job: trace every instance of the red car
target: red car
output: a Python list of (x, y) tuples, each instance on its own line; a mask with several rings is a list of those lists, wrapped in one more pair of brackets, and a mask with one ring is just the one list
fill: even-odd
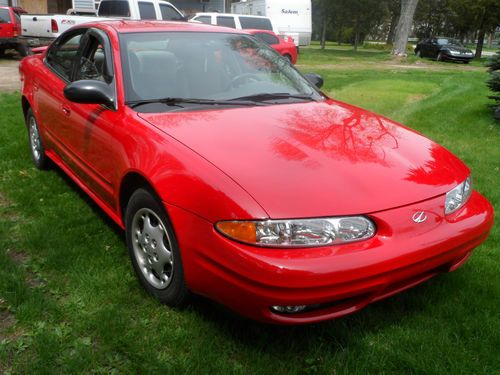
[(295, 64), (297, 60), (297, 48), (292, 38), (288, 37), (285, 39), (282, 37), (277, 35), (272, 31), (267, 30), (251, 29), (244, 30), (253, 35), (264, 42), (269, 45), (279, 53), (286, 58), (293, 64)]
[(7, 49), (14, 49), (18, 51), (21, 56), (25, 56), (29, 53), (29, 49), (25, 42), (19, 39), (21, 32), (20, 13), (27, 13), (22, 8), (14, 7), (0, 6), (0, 57), (2, 57)]
[(125, 229), (128, 248), (136, 274), (146, 291), (172, 307), (186, 303), (191, 292), (207, 296), (252, 319), (283, 324), (309, 323), (339, 317), (415, 285), (439, 273), (453, 271), (467, 260), (473, 249), (485, 240), (493, 223), (493, 207), (480, 193), (473, 191), (469, 169), (450, 152), (425, 137), (386, 118), (327, 97), (310, 82), (322, 83), (317, 75), (304, 76), (274, 52), (243, 32), (199, 24), (128, 21), (113, 21), (80, 25), (62, 34), (44, 53), (26, 58), (21, 62), (22, 106), (27, 125), (32, 159), (37, 168), (46, 168), (49, 159), (71, 177), (117, 224)]

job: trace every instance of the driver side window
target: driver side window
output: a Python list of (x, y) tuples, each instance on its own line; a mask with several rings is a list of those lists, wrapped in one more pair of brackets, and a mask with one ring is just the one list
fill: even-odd
[(104, 47), (100, 41), (94, 35), (89, 35), (87, 44), (82, 54), (77, 70), (76, 80), (97, 80), (106, 82), (106, 59)]
[(86, 32), (86, 29), (80, 29), (76, 33), (68, 35), (65, 39), (51, 47), (47, 54), (47, 63), (59, 76), (65, 80), (70, 81), (73, 69), (73, 65), (76, 60), (79, 48), (80, 48), (83, 34)]

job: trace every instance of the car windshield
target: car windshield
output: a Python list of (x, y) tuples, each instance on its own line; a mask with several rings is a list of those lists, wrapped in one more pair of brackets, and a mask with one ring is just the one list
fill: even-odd
[(195, 99), (199, 99), (200, 104), (206, 105), (216, 101), (227, 103), (231, 101), (248, 104), (248, 102), (273, 103), (283, 103), (288, 101), (321, 100), (322, 96), (314, 87), (283, 58), (270, 47), (248, 35), (227, 33), (168, 32), (152, 32), (148, 33), (121, 33), (120, 40), (126, 100), (128, 104), (156, 100), (171, 104), (180, 102), (182, 98), (189, 99), (193, 103)]
[(437, 41), (438, 44), (441, 45), (451, 45), (462, 46), (462, 45), (458, 40), (450, 38), (438, 38)]

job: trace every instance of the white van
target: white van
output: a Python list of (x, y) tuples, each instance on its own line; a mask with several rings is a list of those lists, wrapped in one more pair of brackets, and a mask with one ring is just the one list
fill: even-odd
[(273, 23), (269, 17), (246, 15), (212, 12), (205, 12), (201, 13), (197, 13), (191, 20), (214, 25), (229, 27), (237, 29), (257, 29), (274, 31), (278, 35), (278, 28)]
[(277, 34), (286, 35), (291, 35), (296, 32), (299, 36), (299, 45), (309, 45), (311, 40), (312, 24), (311, 0), (247, 0), (231, 4), (231, 12), (239, 14), (264, 16), (271, 19), (278, 29)]

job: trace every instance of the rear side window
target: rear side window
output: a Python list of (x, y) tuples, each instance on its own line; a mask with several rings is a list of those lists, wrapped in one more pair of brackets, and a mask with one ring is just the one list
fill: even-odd
[(177, 12), (174, 8), (168, 5), (164, 4), (160, 4), (161, 18), (164, 20), (182, 20), (183, 16)]
[(195, 20), (206, 24), (211, 24), (211, 16), (199, 16), (194, 18)]
[(279, 39), (276, 37), (270, 34), (264, 33), (258, 33), (254, 34), (256, 37), (268, 44), (271, 45), (279, 44)]
[(254, 29), (269, 30), (273, 30), (272, 25), (269, 19), (265, 18), (245, 17), (239, 17), (242, 28), (243, 29)]
[(217, 16), (216, 18), (217, 22), (217, 25), (222, 26), (234, 28), (236, 28), (234, 17), (221, 16)]
[(110, 17), (130, 17), (130, 10), (128, 1), (118, 0), (112, 0), (114, 1), (108, 0), (110, 1), (102, 1), (100, 4), (98, 14), (99, 12), (99, 16)]
[(156, 16), (155, 9), (153, 3), (149, 2), (140, 2), (138, 3), (139, 7), (140, 19), (143, 20), (156, 20)]
[(83, 34), (86, 30), (84, 29), (79, 31), (76, 35), (74, 34), (69, 36), (64, 40), (59, 43), (52, 45), (47, 53), (47, 57), (46, 61), (49, 66), (65, 80), (70, 80), (74, 62), (76, 61), (76, 57), (78, 52)]
[(0, 11), (0, 23), (10, 23), (10, 13), (8, 9), (1, 8)]

